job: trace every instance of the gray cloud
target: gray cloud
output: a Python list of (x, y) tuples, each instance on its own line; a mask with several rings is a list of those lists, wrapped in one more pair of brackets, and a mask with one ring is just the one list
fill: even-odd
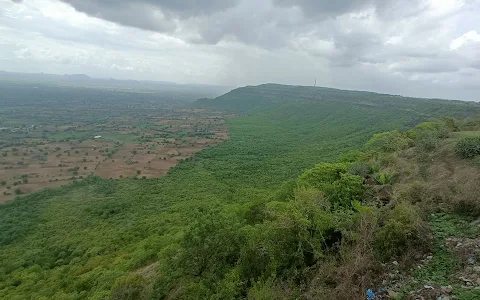
[(392, 67), (392, 70), (403, 72), (416, 73), (446, 73), (459, 71), (462, 67), (457, 63), (452, 61), (436, 60), (430, 61), (416, 61), (404, 62)]
[[(70, 4), (78, 10), (86, 13), (95, 15), (100, 14), (100, 18), (103, 12), (108, 11), (131, 9), (137, 7), (148, 7), (160, 11), (166, 15), (172, 15), (186, 17), (201, 15), (207, 15), (233, 7), (240, 1), (238, 0), (224, 0), (220, 1), (216, 0), (203, 0), (201, 1), (195, 0), (114, 0), (60, 0)], [(142, 16), (133, 14), (129, 17), (136, 18), (142, 18)], [(117, 22), (122, 23), (126, 19), (118, 18)]]
[(368, 0), (339, 0), (335, 1), (323, 0), (275, 0), (276, 5), (291, 7), (298, 7), (303, 11), (305, 15), (309, 16), (313, 16), (334, 17), (349, 12), (355, 11), (366, 8), (367, 6), (372, 5), (372, 1)]
[[(183, 38), (191, 42), (215, 44), (224, 39), (233, 38), (245, 43), (269, 48), (283, 46), (287, 38), (292, 35), (319, 25), (320, 21), (337, 17), (348, 13), (357, 12), (370, 8), (379, 15), (391, 18), (414, 14), (419, 12), (424, 6), (425, 0), (405, 0), (400, 2), (393, 0), (270, 0), (263, 1), (251, 0), (208, 0), (204, 1), (188, 0), (60, 0), (71, 5), (77, 10), (93, 16), (123, 25), (165, 33), (176, 33)], [(180, 33), (189, 32), (184, 36)]]
[(238, 0), (226, 0), (222, 1), (210, 0), (201, 1), (193, 0), (177, 0), (173, 1), (167, 0), (99, 0), (59, 0), (71, 5), (77, 10), (92, 16), (123, 25), (128, 26), (165, 33), (166, 32), (175, 32), (178, 28), (178, 24), (177, 20), (181, 19), (194, 18), (200, 16), (207, 16), (226, 9), (235, 6)]

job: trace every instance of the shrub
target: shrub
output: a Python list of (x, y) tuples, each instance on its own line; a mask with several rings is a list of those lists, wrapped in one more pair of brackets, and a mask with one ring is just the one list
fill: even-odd
[(372, 168), (370, 165), (370, 164), (363, 162), (357, 162), (350, 165), (349, 170), (350, 174), (359, 176), (364, 177), (372, 173)]
[(354, 150), (343, 154), (339, 156), (339, 162), (346, 163), (352, 163), (363, 160), (365, 155), (366, 154), (358, 150)]
[(113, 288), (112, 299), (117, 300), (129, 300), (146, 299), (146, 294), (145, 296), (144, 288), (146, 284), (146, 280), (142, 276), (138, 274), (133, 274), (135, 275), (130, 275), (125, 278), (118, 280)]
[(362, 201), (364, 196), (365, 188), (363, 184), (363, 178), (354, 175), (348, 174), (341, 174), (339, 179), (334, 182), (329, 186), (325, 187), (325, 195), (329, 201), (335, 205), (339, 205), (345, 207), (351, 207), (353, 201)]
[(394, 181), (398, 174), (396, 171), (392, 171), (390, 172), (380, 172), (372, 176), (376, 183), (380, 185), (393, 184)]
[(480, 187), (478, 184), (480, 176), (475, 176), (465, 177), (459, 180), (456, 184), (456, 194), (452, 198), (452, 203), (454, 211), (459, 214), (478, 218), (480, 215), (480, 202), (478, 199), (478, 195), (480, 195)]
[(392, 152), (408, 148), (411, 143), (411, 139), (406, 135), (396, 130), (393, 131), (376, 134), (369, 140), (365, 146), (369, 150), (379, 150), (385, 152)]
[(419, 133), (415, 142), (416, 147), (421, 150), (428, 152), (432, 151), (438, 147), (439, 141), (439, 136), (438, 132), (434, 131), (426, 131)]
[(456, 143), (455, 148), (455, 152), (460, 156), (463, 158), (472, 158), (476, 156), (480, 155), (480, 136), (470, 136), (462, 139)]
[(417, 208), (413, 205), (406, 202), (402, 202), (395, 207), (387, 216), (382, 227), (377, 232), (374, 239), (374, 249), (378, 257), (386, 261), (399, 257), (403, 254), (408, 253), (409, 251), (426, 249), (424, 248), (429, 245), (428, 241), (429, 239), (427, 226), (426, 226), (419, 213)]
[(453, 118), (449, 117), (445, 117), (443, 120), (443, 123), (444, 121), (446, 127), (451, 131), (456, 132), (460, 131), (460, 129), (458, 125), (457, 126), (457, 121)]

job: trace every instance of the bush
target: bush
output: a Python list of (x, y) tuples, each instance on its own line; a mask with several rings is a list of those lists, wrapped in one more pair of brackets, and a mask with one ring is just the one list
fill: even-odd
[(365, 146), (369, 150), (379, 150), (385, 152), (392, 152), (408, 148), (411, 143), (411, 139), (404, 134), (396, 130), (393, 131), (376, 134), (369, 140)]
[(354, 162), (349, 168), (349, 170), (350, 174), (359, 176), (364, 177), (372, 173), (372, 168), (370, 164), (363, 162)]
[(396, 171), (391, 171), (393, 172), (380, 172), (372, 176), (376, 183), (380, 185), (394, 184), (393, 183), (398, 174)]
[(455, 152), (460, 156), (463, 158), (472, 158), (476, 156), (480, 155), (480, 136), (470, 136), (462, 139), (456, 143), (455, 148)]
[(144, 289), (146, 282), (144, 278), (138, 274), (133, 274), (135, 275), (130, 275), (117, 281), (113, 289), (112, 295), (112, 299), (117, 300), (130, 300), (145, 299), (147, 298), (145, 294)]
[(341, 174), (340, 179), (325, 188), (325, 195), (328, 200), (335, 205), (339, 205), (345, 207), (351, 207), (353, 201), (362, 201), (364, 196), (365, 188), (363, 184), (363, 178), (355, 175), (347, 174)]
[(425, 247), (429, 245), (428, 230), (416, 207), (406, 202), (402, 202), (395, 207), (387, 216), (382, 227), (377, 232), (374, 239), (374, 249), (378, 257), (385, 261), (397, 258), (404, 254), (408, 253), (409, 251), (425, 249)]
[(439, 137), (437, 132), (433, 131), (426, 131), (418, 134), (415, 144), (417, 148), (426, 152), (428, 152), (432, 151), (438, 147), (439, 141)]
[(469, 216), (477, 218), (480, 216), (480, 202), (477, 195), (480, 195), (480, 187), (478, 183), (480, 179), (480, 176), (471, 176), (462, 178), (456, 185), (456, 194), (452, 198), (452, 203), (454, 212), (462, 215)]

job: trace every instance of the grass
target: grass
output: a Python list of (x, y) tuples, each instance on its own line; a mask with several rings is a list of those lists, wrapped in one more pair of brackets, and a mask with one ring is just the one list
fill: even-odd
[(446, 238), (453, 237), (474, 238), (480, 234), (480, 227), (471, 225), (472, 220), (458, 215), (443, 213), (437, 213), (431, 215), (429, 219), (432, 233), (434, 233), (434, 245), (432, 257), (428, 264), (420, 269), (415, 268), (412, 272), (411, 277), (403, 289), (400, 295), (406, 296), (409, 291), (422, 289), (424, 285), (438, 285), (443, 286), (452, 285), (454, 290), (454, 295), (462, 299), (478, 299), (480, 291), (472, 291), (463, 289), (460, 284), (451, 284), (457, 281), (456, 273), (460, 271), (462, 266), (460, 258), (447, 249), (445, 242)]

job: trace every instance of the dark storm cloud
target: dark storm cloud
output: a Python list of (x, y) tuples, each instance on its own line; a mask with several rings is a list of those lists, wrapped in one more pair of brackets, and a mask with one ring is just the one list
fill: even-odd
[(60, 0), (69, 4), (77, 10), (92, 16), (123, 25), (164, 33), (170, 33), (187, 32), (188, 37), (182, 37), (187, 41), (199, 43), (215, 44), (222, 40), (232, 38), (244, 43), (269, 48), (284, 46), (287, 38), (317, 24), (323, 20), (334, 18), (347, 13), (360, 11), (369, 8), (375, 8), (376, 12), (382, 15), (393, 14), (398, 17), (412, 11), (417, 11), (421, 6), (422, 0), (403, 0), (400, 6), (399, 1), (389, 0), (270, 0), (265, 1), (251, 0), (208, 0), (204, 1), (190, 0)]
[(201, 16), (207, 16), (234, 6), (237, 4), (238, 0), (224, 0), (222, 1), (210, 0), (203, 1), (191, 0), (93, 0), (60, 0), (69, 4), (77, 10), (92, 16), (123, 25), (165, 33), (166, 32), (173, 32), (178, 29), (178, 25), (177, 20), (179, 20)]

